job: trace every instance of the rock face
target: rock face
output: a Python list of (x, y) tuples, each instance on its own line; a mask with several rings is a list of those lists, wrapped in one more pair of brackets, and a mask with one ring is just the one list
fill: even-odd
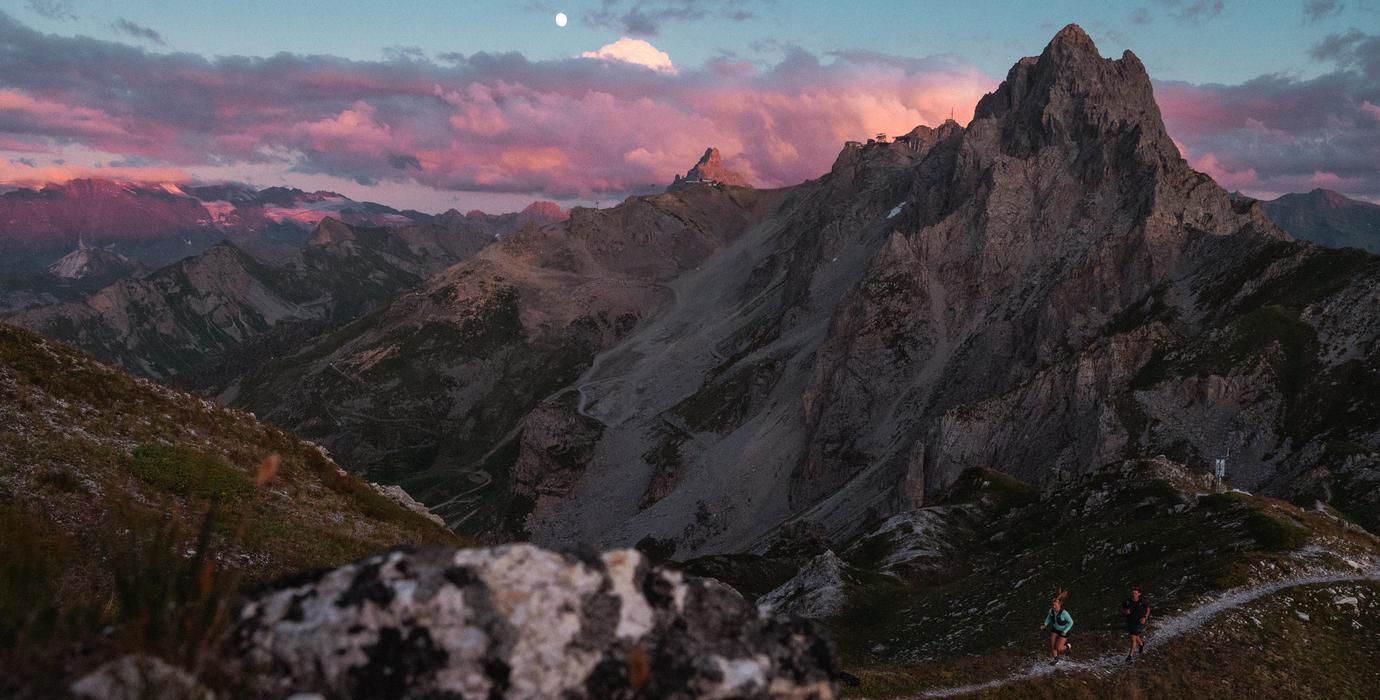
[(215, 694), (203, 687), (185, 671), (170, 665), (156, 657), (135, 655), (128, 655), (107, 663), (76, 681), (70, 688), (72, 695), (83, 700), (215, 700)]
[(752, 187), (745, 178), (738, 173), (729, 169), (722, 164), (719, 151), (711, 146), (697, 163), (687, 173), (683, 178), (677, 174), (673, 183), (667, 187), (667, 192), (675, 192), (699, 184), (711, 183), (739, 187)]
[[(592, 417), (591, 392), (574, 385), (600, 352), (622, 341), (648, 314), (679, 293), (668, 284), (693, 270), (777, 209), (779, 193), (700, 187), (675, 194), (636, 198), (610, 209), (576, 208), (565, 222), (516, 230), (466, 261), (430, 278), (417, 292), (400, 295), (341, 334), (318, 339), (309, 350), (267, 365), (245, 381), (236, 403), (319, 442), (377, 481), (402, 484), (461, 531), (495, 541), (528, 536), (527, 515), (569, 497), (602, 440), (604, 422)], [(386, 430), (377, 430), (377, 419), (385, 414), (401, 417)], [(623, 358), (600, 363), (621, 367)]]
[(143, 267), (139, 263), (114, 252), (81, 244), (77, 249), (50, 265), (47, 271), (52, 275), (63, 280), (82, 280), (103, 279), (112, 280), (137, 274), (143, 271)]
[(248, 602), (239, 612), (229, 655), (238, 661), (234, 675), (263, 697), (285, 697), (302, 691), (331, 697), (646, 698), (789, 698), (826, 700), (837, 697), (833, 648), (807, 622), (764, 617), (728, 586), (649, 566), (637, 551), (624, 550), (573, 558), (522, 544), (491, 549), (392, 552), (318, 575), (286, 582)]
[(842, 561), (831, 551), (826, 551), (807, 562), (795, 577), (760, 598), (757, 605), (765, 612), (785, 613), (811, 619), (827, 618), (841, 611), (846, 601), (847, 574)]
[(1294, 237), (1331, 247), (1352, 247), (1364, 249), (1374, 253), (1380, 253), (1380, 206), (1371, 203), (1348, 198), (1338, 192), (1322, 189), (1316, 189), (1306, 193), (1286, 194), (1276, 199), (1259, 203), (1261, 208), (1269, 218)]

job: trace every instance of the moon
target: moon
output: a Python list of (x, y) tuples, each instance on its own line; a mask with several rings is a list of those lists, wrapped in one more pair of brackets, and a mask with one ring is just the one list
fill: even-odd
[(567, 15), (563, 12), (558, 12), (555, 16), (555, 22), (558, 27), (566, 27), (568, 20)]

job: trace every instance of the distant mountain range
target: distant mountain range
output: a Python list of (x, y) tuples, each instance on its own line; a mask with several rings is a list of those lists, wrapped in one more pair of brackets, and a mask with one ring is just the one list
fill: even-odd
[(1295, 237), (1331, 247), (1351, 247), (1364, 249), (1374, 253), (1380, 253), (1380, 206), (1368, 202), (1352, 199), (1334, 191), (1323, 189), (1315, 189), (1307, 193), (1284, 195), (1276, 199), (1261, 202), (1262, 209), (1269, 218)]
[[(389, 228), (325, 218), (316, 223), (302, 246), (267, 246), (260, 240), (228, 237), (200, 252), (146, 273), (142, 265), (111, 250), (80, 243), (78, 248), (50, 265), (46, 272), (17, 276), (0, 283), (0, 317), (73, 344), (148, 377), (166, 379), (182, 374), (181, 380), (203, 390), (222, 390), (263, 353), (280, 353), (279, 344), (294, 342), (351, 320), (521, 227), (561, 221), (565, 215), (555, 204), (537, 203), (520, 212), (498, 215), (451, 212)], [(309, 219), (299, 211), (299, 223)]]
[(259, 190), (245, 185), (190, 186), (167, 183), (127, 183), (96, 179), (84, 179), (30, 189), (17, 189), (0, 194), (0, 274), (36, 273), (80, 245), (107, 249), (154, 268), (200, 252), (227, 238), (250, 250), (300, 247), (314, 227), (328, 217), (358, 226), (391, 227), (430, 222), (438, 218), (470, 218), (472, 226), (513, 229), (515, 219), (547, 220), (560, 213), (558, 205), (540, 201), (522, 212), (491, 217), (478, 211), (465, 215), (453, 211), (437, 216), (409, 210), (405, 211), (370, 202), (359, 202), (333, 192), (274, 187)]

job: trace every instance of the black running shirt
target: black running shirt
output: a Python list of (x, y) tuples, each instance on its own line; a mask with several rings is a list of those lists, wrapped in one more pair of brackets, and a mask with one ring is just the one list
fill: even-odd
[(1123, 609), (1128, 611), (1126, 614), (1128, 623), (1138, 624), (1142, 618), (1146, 616), (1149, 610), (1148, 601), (1143, 597), (1138, 601), (1127, 599), (1123, 602)]

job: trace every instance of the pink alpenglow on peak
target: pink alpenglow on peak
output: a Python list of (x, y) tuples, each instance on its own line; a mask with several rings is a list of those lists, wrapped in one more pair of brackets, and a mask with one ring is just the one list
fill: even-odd
[(712, 147), (707, 149), (696, 165), (691, 168), (684, 177), (677, 175), (672, 184), (668, 186), (667, 191), (672, 192), (684, 189), (688, 187), (700, 184), (709, 185), (723, 185), (748, 188), (752, 187), (744, 176), (722, 164), (721, 156), (717, 148)]
[(540, 221), (544, 223), (563, 221), (569, 218), (569, 214), (556, 203), (551, 201), (535, 201), (520, 212), (520, 217)]

